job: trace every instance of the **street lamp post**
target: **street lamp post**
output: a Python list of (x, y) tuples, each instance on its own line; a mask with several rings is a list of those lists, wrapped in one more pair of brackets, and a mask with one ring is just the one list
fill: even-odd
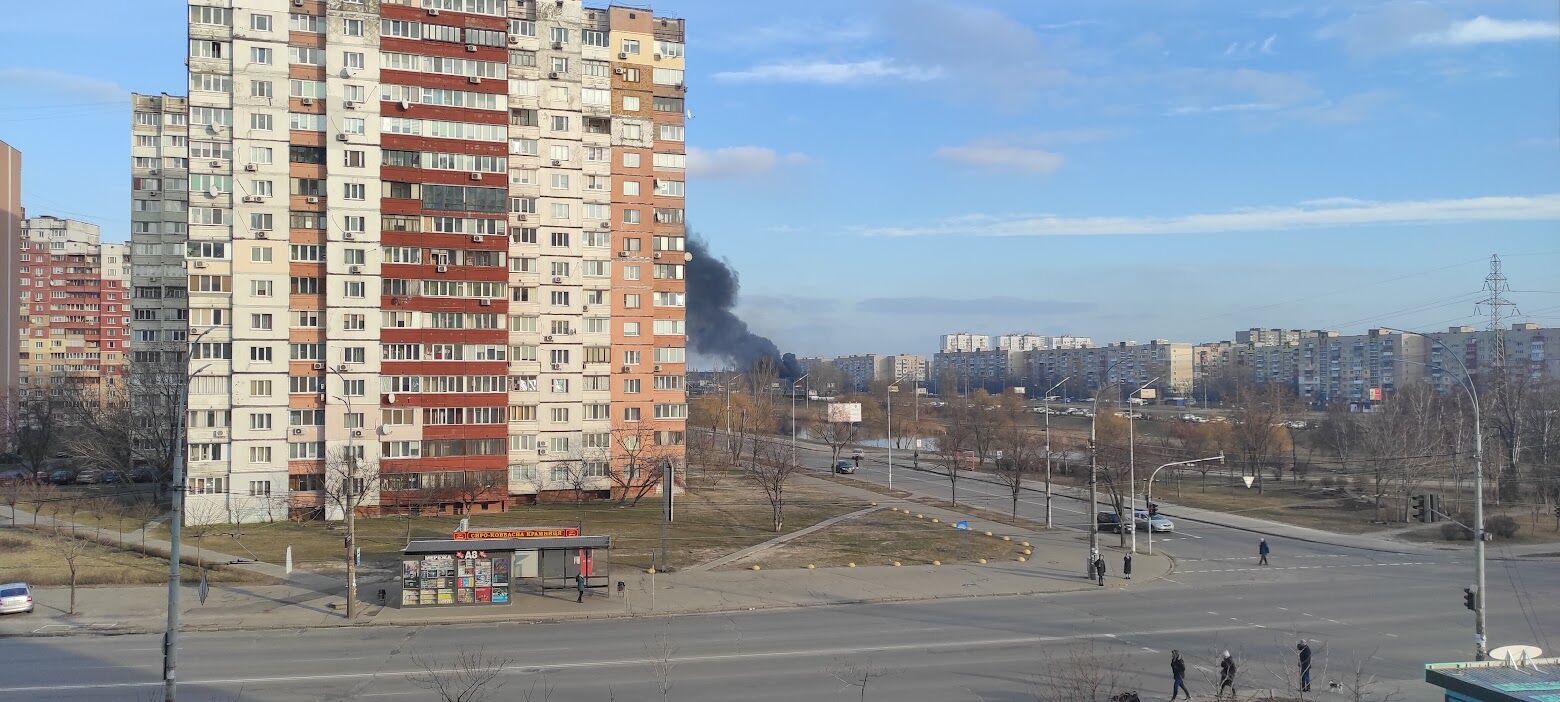
[(1451, 349), (1435, 337), (1415, 332), (1385, 327), (1384, 329), (1407, 335), (1411, 334), (1428, 340), (1442, 349), (1457, 363), (1462, 372), (1459, 381), (1471, 401), (1475, 428), (1474, 432), (1476, 468), (1474, 475), (1475, 503), (1474, 525), (1476, 591), (1474, 596), (1476, 637), (1476, 660), (1485, 660), (1487, 643), (1485, 541), (1486, 537), (1483, 504), (1483, 456), (1481, 410), (1477, 391), (1465, 362)]
[[(363, 427), (348, 427), (347, 450), (347, 472), (341, 490), (347, 534), (345, 541), (347, 564), (347, 581), (346, 618), (350, 621), (354, 621), (357, 611), (357, 560), (355, 550), (355, 513), (356, 501), (362, 498), (357, 494), (358, 462), (355, 439), (356, 432), (360, 431)], [(342, 368), (333, 368), (329, 370), (343, 382), (343, 393), (335, 397), (345, 405), (348, 417), (355, 414), (350, 396), (345, 390), (346, 379)]]
[(797, 466), (797, 432), (796, 409), (796, 396), (795, 396), (797, 384), (802, 382), (810, 373), (798, 377), (792, 381), (790, 390), (791, 398), (791, 461), (793, 466)]
[(886, 440), (888, 471), (888, 489), (893, 490), (893, 470), (894, 466), (892, 457), (893, 449), (892, 414), (892, 395), (897, 389), (897, 384), (912, 373), (908, 372), (894, 377), (893, 381), (886, 386), (885, 390), (886, 408)]
[[(189, 389), (189, 383), (212, 365), (207, 363), (186, 376), (177, 401), (176, 427), (170, 481), (170, 521), (169, 574), (167, 600), (167, 624), (163, 643), (164, 685), (165, 702), (173, 702), (176, 698), (176, 660), (180, 610), (181, 552), (182, 527), (186, 477), (184, 467), (186, 453)], [(186, 364), (193, 355), (193, 350), (205, 336), (217, 328), (212, 326), (190, 340), (183, 360)]]
[[(1146, 490), (1146, 501), (1150, 506), (1152, 503), (1152, 485), (1157, 473), (1164, 468), (1172, 466), (1181, 466), (1217, 460), (1222, 463), (1225, 459), (1222, 451), (1218, 456), (1174, 462), (1162, 465), (1155, 469), (1148, 480)], [(1153, 532), (1151, 515), (1148, 527), (1147, 553), (1152, 556), (1152, 536)]]
[(1050, 413), (1049, 408), (1049, 401), (1050, 393), (1071, 378), (1066, 376), (1044, 392), (1042, 398), (1044, 422), (1046, 460), (1045, 473), (1045, 524), (1047, 528), (1052, 528), (1053, 524), (1052, 517), (1052, 449), (1049, 422)]
[(1128, 511), (1131, 515), (1132, 523), (1130, 552), (1136, 554), (1135, 493), (1135, 428), (1134, 413), (1130, 399), (1160, 379), (1156, 377), (1128, 395), (1127, 415), (1129, 427), (1129, 503)]
[[(1090, 507), (1087, 514), (1090, 524), (1090, 555), (1097, 554), (1099, 545), (1099, 529), (1097, 511), (1097, 476), (1098, 466), (1097, 421), (1099, 410), (1099, 399), (1105, 389), (1119, 384), (1120, 380), (1107, 382), (1096, 389), (1093, 404), (1093, 413), (1091, 417), (1089, 443), (1091, 464), (1089, 484), (1090, 492)], [(1101, 381), (1108, 381), (1112, 370), (1125, 359), (1119, 359), (1107, 365)], [(1089, 563), (1087, 575), (1092, 575), (1092, 563)]]

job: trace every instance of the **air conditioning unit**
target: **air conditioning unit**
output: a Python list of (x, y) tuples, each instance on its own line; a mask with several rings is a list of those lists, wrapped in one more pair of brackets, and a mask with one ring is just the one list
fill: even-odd
[(227, 436), (227, 432), (224, 430), (216, 430), (211, 433), (214, 438), (224, 438)]
[(626, 373), (631, 372), (632, 369), (631, 366), (625, 365), (621, 367), (621, 372)]
[(350, 137), (346, 134), (338, 134), (335, 139), (340, 142), (348, 142)]
[(436, 272), (440, 273), (444, 273), (448, 272), (448, 265), (441, 264), (436, 266)]
[(468, 83), (473, 84), (481, 84), (483, 78), (476, 76), (469, 76), (468, 79)]
[(474, 243), (483, 243), (483, 235), (472, 235), (470, 240)]
[(520, 37), (516, 35), (512, 35), (508, 37), (508, 43), (513, 44), (518, 44), (520, 40)]
[(553, 50), (562, 50), (563, 46), (561, 42), (553, 42), (551, 46)]
[(553, 284), (561, 284), (564, 282), (563, 277), (555, 276), (551, 279)]
[(554, 341), (554, 337), (551, 335), (546, 335), (542, 338), (544, 343), (551, 343)]
[(193, 261), (193, 267), (198, 269), (202, 269), (207, 267), (207, 263), (204, 261)]
[(652, 255), (654, 259), (660, 259), (662, 256), (661, 252), (656, 252)]
[(630, 252), (626, 251), (619, 251), (617, 255), (621, 258), (626, 258), (629, 256)]
[(326, 366), (322, 363), (313, 363), (312, 366), (313, 370), (324, 370)]
[(255, 164), (244, 164), (243, 171), (253, 173), (258, 171), (258, 166)]
[(357, 103), (349, 100), (344, 102), (343, 105), (344, 108), (350, 110), (355, 110), (357, 107)]
[(551, 369), (554, 371), (562, 371), (562, 364), (558, 363), (551, 364)]
[(318, 196), (309, 196), (305, 199), (307, 204), (319, 204), (320, 200)]
[(553, 160), (552, 164), (554, 168), (556, 168), (563, 165), (563, 162), (558, 160), (559, 159), (553, 159)]
[(398, 104), (399, 109), (404, 111), (409, 109), (411, 105), (410, 101), (404, 100), (400, 100)]
[(523, 221), (521, 222), (527, 221), (527, 215), (525, 214), (517, 214), (517, 217), (518, 221)]
[(292, 5), (295, 7), (302, 7), (304, 4), (304, 0), (292, 0)]
[[(303, 428), (294, 427), (291, 433), (294, 435), (303, 435)], [(301, 4), (301, 0), (299, 0), (298, 4)]]
[(264, 230), (258, 230), (254, 232), (255, 238), (260, 239), (267, 239), (269, 236), (269, 232)]
[(347, 232), (343, 232), (343, 240), (351, 241), (355, 239), (355, 233), (349, 231)]
[(624, 75), (626, 72), (624, 68), (620, 67), (614, 69), (614, 73), (618, 75)]
[(482, 180), (483, 174), (479, 172), (471, 172), (469, 175), (470, 180), (474, 181), (478, 181)]
[(548, 76), (550, 80), (551, 79), (554, 80), (558, 79), (558, 73), (556, 72), (549, 72)]
[(611, 226), (611, 222), (601, 222), (600, 228), (604, 230), (610, 230)]
[(489, 298), (483, 298), (479, 300), (479, 306), (489, 307), (493, 305), (493, 300)]
[(653, 369), (654, 372), (658, 372), (662, 371), (662, 366), (660, 365), (655, 365), (654, 364)]
[(312, 106), (314, 103), (314, 98), (305, 97), (300, 99), (301, 104), (305, 106)]
[(478, 47), (474, 44), (466, 44), (464, 49), (468, 52), (476, 52)]
[(244, 203), (256, 203), (261, 202), (261, 199), (255, 196), (245, 196), (240, 199)]
[(439, 9), (435, 8), (427, 8), (427, 15), (431, 17), (436, 17), (440, 15)]
[(539, 445), (537, 448), (537, 453), (540, 455), (547, 455), (547, 449), (545, 445)]
[(626, 60), (628, 57), (627, 53), (621, 51), (618, 55), (618, 59), (621, 60)]
[(662, 55), (659, 53), (655, 53), (657, 54), (653, 54), (653, 60), (654, 60), (658, 61), (662, 59)]
[(348, 267), (348, 274), (362, 274), (362, 266), (358, 265), (352, 265)]
[(355, 429), (351, 432), (353, 437), (361, 437), (365, 434), (362, 429)]

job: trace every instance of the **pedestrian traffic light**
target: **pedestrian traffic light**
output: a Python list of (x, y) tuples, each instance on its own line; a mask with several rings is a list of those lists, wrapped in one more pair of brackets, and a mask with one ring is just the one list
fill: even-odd
[(1465, 607), (1471, 611), (1477, 611), (1477, 591), (1474, 587), (1464, 588), (1464, 599)]
[(1413, 507), (1413, 517), (1416, 521), (1427, 522), (1428, 513), (1426, 496), (1422, 495), (1416, 495), (1411, 498)]

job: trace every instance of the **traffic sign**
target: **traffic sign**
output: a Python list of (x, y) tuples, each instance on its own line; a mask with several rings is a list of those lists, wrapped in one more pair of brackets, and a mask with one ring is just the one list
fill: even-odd
[(1243, 476), (1243, 481), (1246, 487), (1249, 488), (1253, 485), (1255, 478), (1254, 476), (1248, 476)]
[(955, 523), (955, 528), (962, 530), (969, 530), (969, 524), (967, 520), (962, 520)]

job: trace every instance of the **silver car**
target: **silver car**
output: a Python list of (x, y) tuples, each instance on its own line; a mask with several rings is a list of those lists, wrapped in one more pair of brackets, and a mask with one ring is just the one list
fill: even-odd
[(24, 583), (12, 583), (0, 585), (0, 614), (23, 613), (29, 613), (33, 611), (34, 605), (29, 586)]

